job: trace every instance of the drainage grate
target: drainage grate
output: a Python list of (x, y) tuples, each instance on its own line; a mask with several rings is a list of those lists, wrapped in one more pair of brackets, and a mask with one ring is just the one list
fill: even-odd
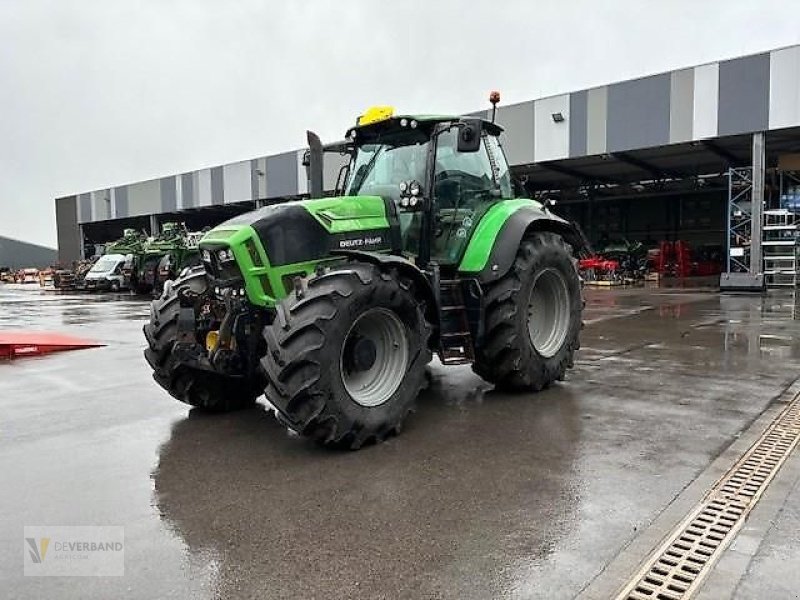
[(712, 489), (701, 504), (679, 525), (662, 547), (657, 550), (645, 566), (617, 598), (617, 600), (684, 600), (699, 588), (702, 581), (744, 522), (748, 514), (785, 460), (800, 441), (800, 395), (797, 395), (754, 444)]

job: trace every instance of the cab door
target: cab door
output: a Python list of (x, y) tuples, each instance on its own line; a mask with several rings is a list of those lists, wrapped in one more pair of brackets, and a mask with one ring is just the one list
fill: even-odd
[(500, 200), (512, 198), (512, 185), (505, 160), (495, 137), (483, 133), (479, 150), (475, 152), (459, 152), (457, 148), (458, 127), (454, 126), (438, 135), (435, 154), (432, 197), (433, 237), (431, 248), (431, 257), (441, 265), (452, 265), (458, 263), (477, 224), (491, 205)]

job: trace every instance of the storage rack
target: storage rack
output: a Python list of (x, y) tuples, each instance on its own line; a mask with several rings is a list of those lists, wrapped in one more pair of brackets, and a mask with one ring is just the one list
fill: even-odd
[(753, 233), (753, 221), (752, 208), (753, 186), (752, 170), (749, 166), (745, 168), (731, 168), (728, 172), (728, 201), (727, 228), (728, 232), (726, 269), (727, 273), (749, 272), (750, 264), (751, 242)]
[(764, 273), (768, 287), (798, 287), (798, 271), (800, 255), (800, 213), (785, 209), (777, 209), (764, 211), (763, 241), (762, 241), (764, 265)]

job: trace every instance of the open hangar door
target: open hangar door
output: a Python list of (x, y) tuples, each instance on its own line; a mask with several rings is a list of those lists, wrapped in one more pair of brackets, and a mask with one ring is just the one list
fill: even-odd
[(150, 232), (150, 216), (144, 216), (134, 217), (86, 223), (81, 226), (83, 237), (83, 257), (88, 258), (103, 253), (103, 249), (106, 244), (122, 237), (125, 229), (133, 229), (139, 231)]
[(255, 205), (253, 201), (242, 202), (198, 208), (186, 209), (179, 212), (156, 214), (156, 221), (159, 228), (165, 223), (176, 222), (184, 223), (189, 231), (201, 231), (207, 228), (212, 228), (227, 220), (255, 209)]
[(620, 239), (639, 241), (652, 248), (663, 240), (672, 241), (683, 240), (695, 246), (724, 246), (726, 227), (725, 213), (727, 198), (727, 188), (716, 187), (706, 190), (667, 190), (648, 192), (644, 190), (621, 196), (566, 197), (554, 209), (562, 216), (579, 224), (593, 245), (600, 246), (609, 240)]
[(229, 219), (254, 209), (255, 203), (251, 201), (191, 209), (176, 212), (156, 214), (152, 218), (148, 215), (87, 223), (82, 225), (84, 248), (84, 256), (88, 258), (103, 253), (105, 245), (122, 237), (125, 229), (133, 229), (151, 235), (155, 234), (153, 227), (160, 231), (163, 224), (173, 222), (184, 223), (189, 231), (201, 231), (206, 228), (211, 228)]
[[(682, 275), (711, 274), (724, 265), (728, 232), (728, 169), (751, 166), (752, 136), (748, 134), (632, 151), (608, 153), (585, 157), (514, 166), (514, 175), (532, 198), (555, 201), (555, 212), (580, 225), (595, 250), (601, 250), (608, 245), (619, 246), (618, 241), (639, 242), (652, 253), (665, 247), (676, 253), (673, 243), (680, 242), (680, 251), (691, 257), (692, 268), (681, 270)], [(766, 137), (766, 153), (767, 173), (765, 189), (767, 204), (779, 194), (777, 166), (780, 156), (800, 149), (800, 129), (770, 131)]]

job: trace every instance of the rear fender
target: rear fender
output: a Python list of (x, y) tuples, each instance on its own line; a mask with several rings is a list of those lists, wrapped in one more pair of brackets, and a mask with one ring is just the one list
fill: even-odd
[[(530, 206), (522, 206), (510, 214), (502, 225), (496, 232), (489, 252), (482, 251), (483, 256), (477, 256), (473, 253), (472, 260), (467, 261), (471, 246), (476, 241), (473, 236), (459, 270), (463, 275), (475, 277), (482, 283), (490, 283), (504, 276), (511, 267), (524, 237), (538, 231), (546, 231), (559, 234), (572, 248), (575, 255), (585, 247), (585, 241), (578, 228), (569, 222), (532, 202)], [(487, 240), (481, 240), (481, 244), (485, 249)]]

